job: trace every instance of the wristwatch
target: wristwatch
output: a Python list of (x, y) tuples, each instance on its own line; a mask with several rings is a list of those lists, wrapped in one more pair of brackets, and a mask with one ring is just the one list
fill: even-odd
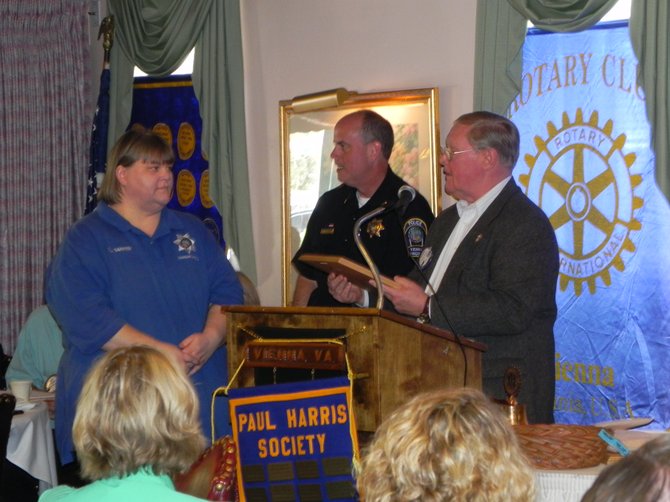
[(427, 295), (425, 303), (423, 309), (421, 313), (417, 318), (417, 322), (422, 323), (429, 323), (430, 321), (430, 316), (429, 312), (430, 302), (432, 295)]

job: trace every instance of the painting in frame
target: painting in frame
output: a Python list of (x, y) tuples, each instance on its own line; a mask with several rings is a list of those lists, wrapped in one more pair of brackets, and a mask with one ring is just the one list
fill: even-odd
[(439, 105), (438, 88), (425, 88), (360, 94), (340, 89), (280, 101), (281, 176), (282, 186), (282, 302), (284, 306), (290, 305), (297, 275), (291, 261), (302, 241), (309, 218), (319, 196), (340, 184), (330, 154), (333, 147), (333, 133), (336, 122), (345, 115), (361, 109), (371, 109), (383, 116), (393, 125), (395, 138), (394, 148), (389, 163), (394, 172), (425, 196), (435, 214), (439, 212), (441, 199), (439, 157), (440, 144), (438, 114)]

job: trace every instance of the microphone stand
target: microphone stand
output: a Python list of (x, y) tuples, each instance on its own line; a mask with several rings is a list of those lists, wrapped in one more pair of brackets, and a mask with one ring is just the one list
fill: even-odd
[(378, 294), (376, 308), (380, 311), (383, 307), (384, 297), (382, 283), (378, 268), (372, 259), (362, 242), (360, 236), (360, 228), (363, 223), (387, 210), (386, 205), (382, 205), (360, 217), (355, 223), (353, 231), (355, 243), (365, 260), (372, 273), (377, 289)]

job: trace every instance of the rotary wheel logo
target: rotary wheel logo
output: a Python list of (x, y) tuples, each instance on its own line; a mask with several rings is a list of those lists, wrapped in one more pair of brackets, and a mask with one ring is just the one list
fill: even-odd
[(634, 152), (624, 155), (622, 150), (626, 140), (626, 135), (612, 136), (613, 122), (609, 119), (601, 129), (598, 123), (598, 112), (593, 112), (588, 121), (584, 121), (582, 109), (577, 109), (574, 123), (570, 123), (567, 113), (563, 114), (561, 127), (557, 128), (551, 121), (547, 123), (547, 140), (535, 136), (534, 141), (538, 155), (525, 154), (525, 161), (530, 173), (519, 176), (520, 183), (525, 186), (527, 195), (548, 214), (558, 240), (560, 259), (559, 288), (564, 292), (573, 281), (576, 296), (581, 295), (585, 282), (591, 294), (596, 292), (596, 280), (599, 276), (606, 287), (611, 284), (610, 267), (622, 272), (625, 268), (622, 251), (634, 252), (635, 246), (629, 237), (631, 231), (640, 229), (641, 225), (634, 217), (634, 212), (643, 206), (643, 200), (632, 192), (642, 181), (641, 175), (630, 175), (629, 170), (637, 158)]

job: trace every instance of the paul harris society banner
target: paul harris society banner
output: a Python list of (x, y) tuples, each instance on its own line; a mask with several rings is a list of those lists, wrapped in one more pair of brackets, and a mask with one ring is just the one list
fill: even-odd
[(358, 501), (354, 487), (353, 464), (359, 456), (355, 422), (350, 405), (352, 401), (351, 386), (347, 377), (233, 389), (229, 390), (230, 410), (234, 441), (237, 445), (237, 479), (241, 501), (294, 500)]

